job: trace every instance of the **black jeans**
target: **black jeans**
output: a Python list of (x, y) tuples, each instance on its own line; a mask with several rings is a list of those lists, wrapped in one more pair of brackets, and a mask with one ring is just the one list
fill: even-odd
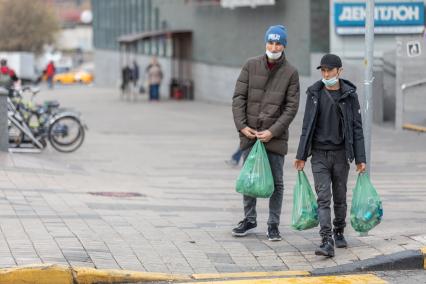
[(335, 217), (333, 221), (334, 228), (337, 230), (343, 230), (346, 225), (347, 204), (346, 199), (348, 174), (350, 166), (346, 158), (345, 150), (332, 151), (314, 150), (313, 149), (311, 161), (316, 193), (317, 193), (318, 211), (320, 226), (320, 235), (323, 237), (327, 237), (332, 235), (331, 217), (330, 203), (333, 196), (334, 210)]
[[(279, 225), (282, 206), (284, 186), (283, 183), (283, 176), (284, 156), (267, 151), (268, 158), (270, 165), (274, 182), (274, 191), (272, 195), (269, 199), (269, 218), (267, 224), (269, 225), (274, 224)], [(243, 196), (243, 201), (245, 218), (253, 222), (256, 221), (257, 216), (256, 207), (256, 203), (257, 199), (249, 196)], [(251, 149), (244, 151), (243, 155), (245, 161)]]

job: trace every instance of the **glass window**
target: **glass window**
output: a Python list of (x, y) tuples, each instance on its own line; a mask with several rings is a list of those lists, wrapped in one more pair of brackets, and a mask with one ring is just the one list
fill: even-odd
[(172, 57), (173, 53), (172, 37), (171, 39), (171, 37), (167, 37), (166, 39), (165, 48), (166, 49), (165, 56), (170, 57)]
[(151, 55), (151, 47), (150, 42), (149, 40), (145, 40), (144, 43), (144, 54), (149, 55)]

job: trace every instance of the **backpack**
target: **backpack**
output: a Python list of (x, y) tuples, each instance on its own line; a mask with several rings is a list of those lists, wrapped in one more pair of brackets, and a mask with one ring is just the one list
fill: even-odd
[(2, 87), (7, 88), (7, 89), (12, 87), (13, 83), (12, 79), (7, 71), (7, 73), (0, 72), (0, 87)]

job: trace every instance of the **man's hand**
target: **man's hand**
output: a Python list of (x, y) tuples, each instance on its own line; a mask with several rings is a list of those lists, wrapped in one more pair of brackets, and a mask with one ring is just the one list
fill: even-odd
[(240, 130), (240, 132), (246, 136), (246, 137), (250, 139), (254, 139), (256, 138), (256, 134), (257, 132), (253, 129), (249, 127), (246, 127)]
[(361, 173), (365, 172), (366, 168), (366, 164), (364, 163), (360, 163), (356, 165), (356, 171), (360, 173)]
[(271, 132), (272, 131), (266, 130), (265, 131), (257, 132), (256, 136), (260, 141), (265, 143), (269, 142), (272, 138), (273, 136)]
[(294, 162), (294, 166), (298, 171), (302, 171), (303, 170), (305, 165), (305, 161), (296, 159)]

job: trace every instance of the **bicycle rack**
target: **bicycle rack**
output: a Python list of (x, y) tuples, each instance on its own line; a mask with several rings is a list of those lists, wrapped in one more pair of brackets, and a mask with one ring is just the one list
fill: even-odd
[(11, 124), (12, 124), (25, 134), (33, 143), (34, 147), (28, 148), (30, 147), (20, 147), (12, 148), (14, 147), (9, 147), (9, 151), (14, 152), (35, 153), (39, 153), (44, 148), (42, 144), (34, 137), (31, 131), (25, 123), (21, 125), (22, 118), (17, 112), (16, 108), (13, 105), (9, 98), (8, 99), (8, 119)]

